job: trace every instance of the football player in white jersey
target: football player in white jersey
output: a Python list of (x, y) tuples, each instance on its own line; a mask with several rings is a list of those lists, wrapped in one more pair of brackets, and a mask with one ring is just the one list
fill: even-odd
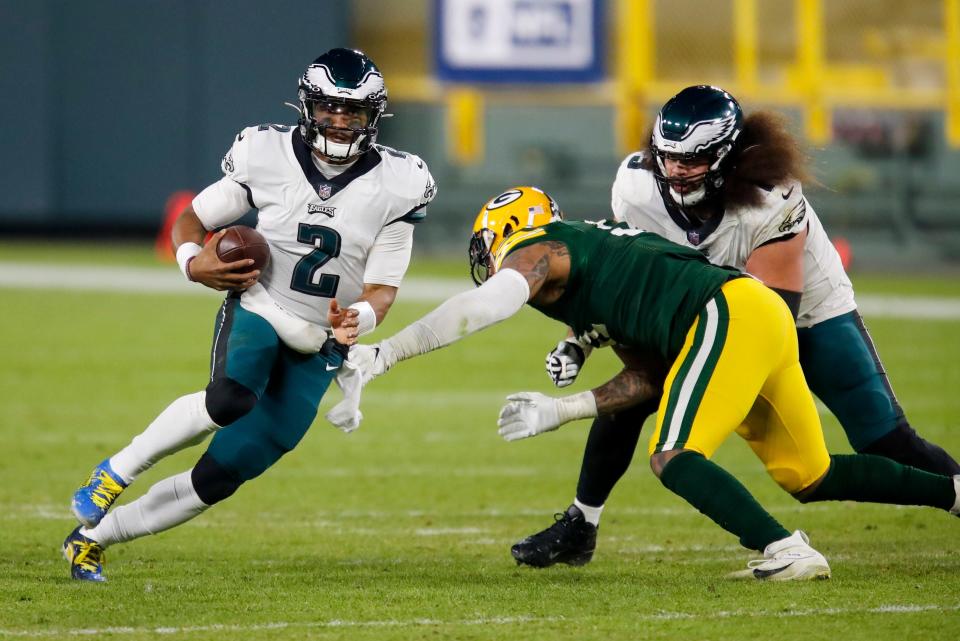
[[(655, 122), (647, 150), (629, 155), (620, 166), (612, 190), (612, 209), (616, 219), (703, 252), (712, 263), (745, 269), (783, 297), (796, 318), (802, 368), (810, 389), (836, 415), (855, 451), (881, 456), (934, 473), (956, 476), (960, 467), (947, 452), (918, 435), (905, 418), (869, 334), (857, 310), (852, 285), (844, 271), (838, 255), (801, 188), (807, 174), (804, 155), (780, 116), (762, 110), (745, 118), (737, 101), (724, 90), (704, 85), (686, 88), (663, 105)], [(629, 467), (644, 420), (657, 409), (658, 398), (594, 423), (587, 441), (574, 503), (548, 528), (515, 544), (510, 551), (519, 563), (543, 567), (559, 562), (582, 565), (592, 558), (601, 510), (613, 487)], [(565, 338), (547, 357), (547, 371), (558, 388), (573, 383), (591, 350), (603, 341), (595, 337)]]
[[(381, 73), (369, 57), (355, 50), (331, 49), (309, 65), (299, 82), (298, 126), (262, 125), (242, 129), (222, 161), (223, 178), (202, 191), (177, 220), (173, 233), (178, 262), (187, 279), (218, 290), (231, 290), (216, 318), (209, 382), (204, 390), (178, 398), (123, 449), (101, 462), (73, 496), (72, 509), (81, 524), (65, 539), (63, 550), (75, 579), (103, 582), (102, 561), (105, 547), (178, 526), (234, 493), (242, 483), (260, 475), (301, 440), (315, 417), (320, 400), (339, 371), (338, 383), (355, 379), (346, 361), (347, 345), (376, 328), (390, 308), (411, 257), (413, 225), (422, 220), (437, 188), (424, 162), (416, 156), (376, 144), (379, 122), (386, 106), (387, 93)], [(272, 258), (261, 274), (250, 269), (251, 260), (222, 263), (214, 250), (221, 231), (201, 247), (207, 232), (234, 222), (252, 208), (259, 210), (257, 228), (269, 244)], [(108, 511), (122, 490), (160, 459), (210, 436), (214, 437), (194, 468), (159, 482), (137, 501)], [(347, 432), (359, 423), (359, 414), (327, 418)]]

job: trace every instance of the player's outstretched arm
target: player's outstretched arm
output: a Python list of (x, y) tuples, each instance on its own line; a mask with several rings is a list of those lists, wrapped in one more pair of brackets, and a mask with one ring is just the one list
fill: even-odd
[(521, 309), (525, 303), (538, 295), (546, 283), (558, 273), (565, 279), (570, 266), (566, 247), (559, 243), (548, 241), (527, 246), (510, 253), (493, 276), (476, 289), (462, 292), (452, 297), (428, 314), (391, 337), (371, 346), (358, 345), (352, 350), (350, 360), (363, 371), (363, 384), (389, 370), (395, 363), (437, 349), (508, 318)]
[(462, 292), (452, 297), (431, 312), (403, 329), (393, 336), (373, 345), (358, 345), (351, 350), (350, 360), (362, 370), (364, 383), (386, 372), (396, 363), (443, 347), (514, 315), (527, 302), (529, 289), (526, 278), (515, 270), (506, 269), (500, 271), (479, 288)]
[(557, 398), (534, 392), (524, 392), (508, 396), (498, 418), (498, 433), (507, 441), (518, 440), (553, 430), (570, 421), (615, 413), (657, 397), (662, 394), (662, 380), (654, 371), (638, 370), (627, 367), (606, 383), (590, 391)]

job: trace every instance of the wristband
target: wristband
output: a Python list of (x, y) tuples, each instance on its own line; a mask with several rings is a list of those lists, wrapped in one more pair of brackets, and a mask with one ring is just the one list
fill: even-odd
[(370, 333), (376, 328), (377, 322), (376, 314), (371, 305), (366, 301), (359, 301), (349, 306), (348, 309), (353, 309), (357, 310), (359, 314), (358, 319), (358, 336), (362, 336)]
[(556, 403), (560, 424), (579, 419), (597, 417), (598, 413), (595, 396), (592, 391), (587, 391), (568, 396), (557, 398)]
[(185, 242), (179, 246), (176, 252), (176, 259), (181, 271), (188, 280), (193, 281), (190, 275), (189, 268), (189, 262), (200, 253), (202, 248), (199, 244), (192, 242)]

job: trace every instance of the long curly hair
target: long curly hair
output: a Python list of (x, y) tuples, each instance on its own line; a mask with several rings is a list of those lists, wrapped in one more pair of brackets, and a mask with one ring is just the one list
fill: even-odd
[[(789, 131), (787, 119), (778, 113), (762, 110), (748, 115), (744, 120), (744, 127), (724, 177), (723, 196), (726, 208), (758, 206), (763, 201), (764, 190), (791, 180), (807, 183), (815, 182), (809, 168), (809, 157), (798, 141)], [(645, 154), (641, 167), (652, 171), (657, 169), (652, 143)], [(652, 126), (646, 139), (651, 140)]]

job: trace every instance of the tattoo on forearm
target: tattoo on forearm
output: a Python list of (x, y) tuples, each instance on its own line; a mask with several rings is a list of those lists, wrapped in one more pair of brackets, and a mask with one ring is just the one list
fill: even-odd
[(662, 395), (662, 387), (659, 381), (652, 380), (647, 372), (630, 369), (624, 369), (608, 382), (593, 390), (597, 406), (598, 414), (602, 415), (615, 413)]

